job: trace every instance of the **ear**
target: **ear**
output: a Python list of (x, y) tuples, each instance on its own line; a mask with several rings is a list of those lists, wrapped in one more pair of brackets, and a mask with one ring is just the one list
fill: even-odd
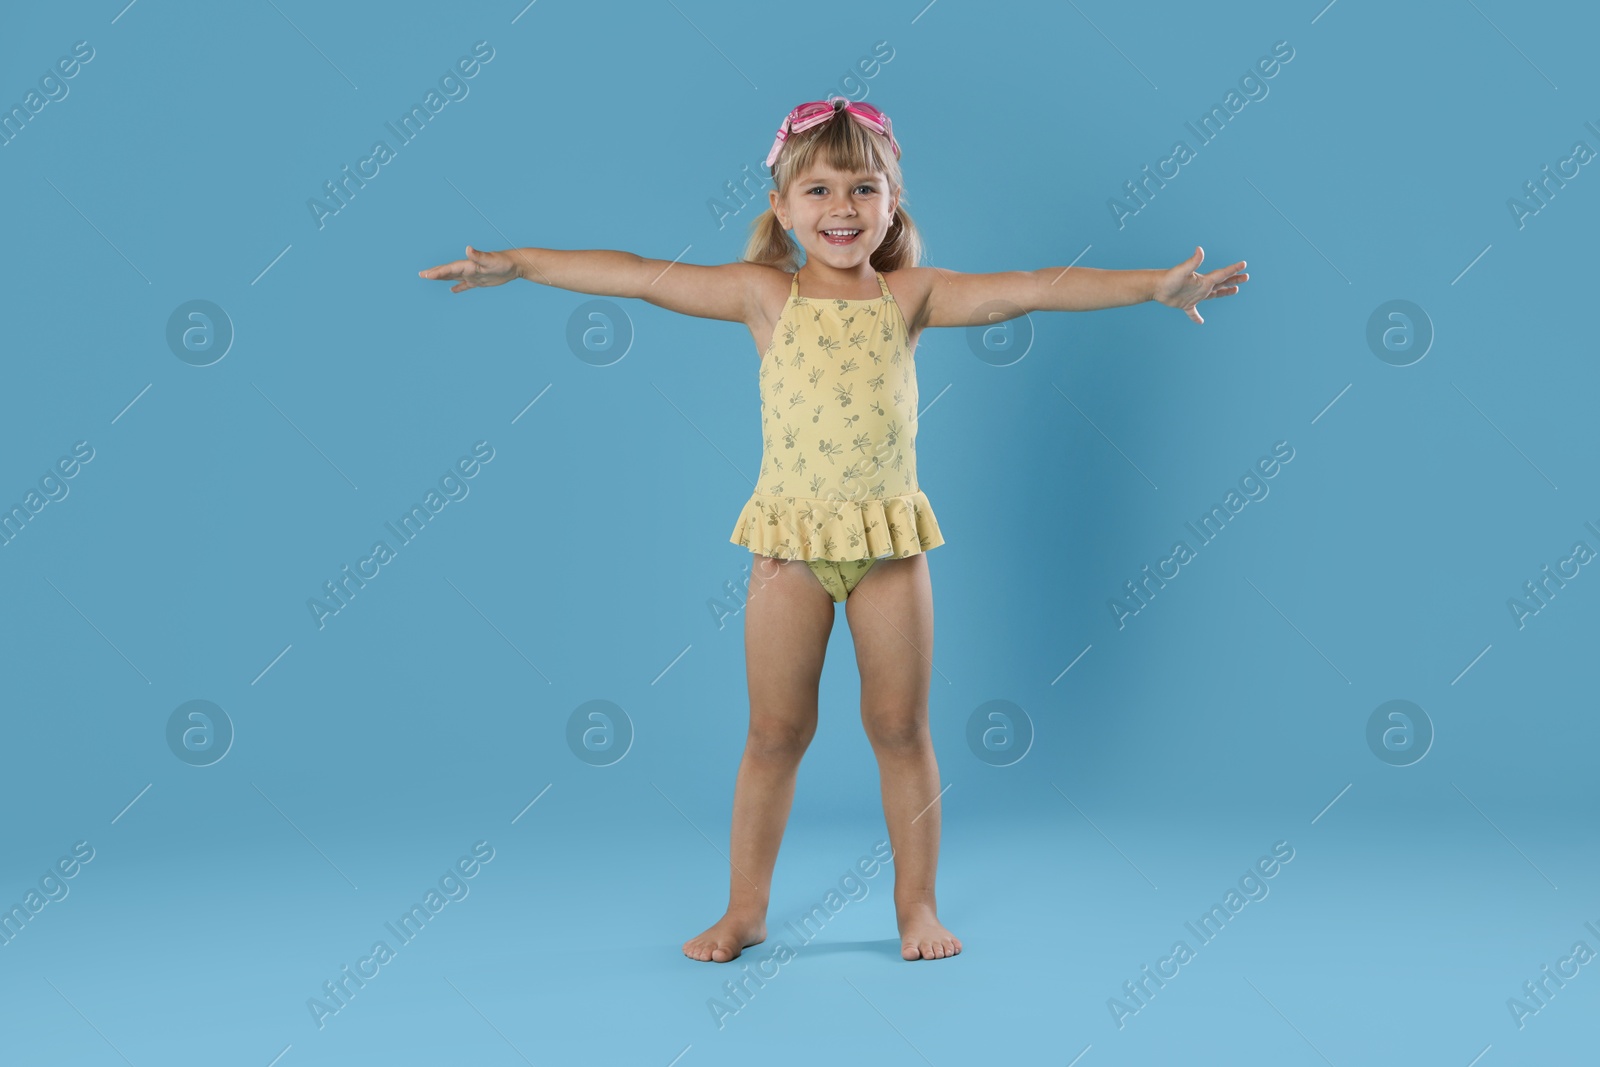
[(783, 229), (788, 230), (790, 227), (787, 220), (783, 217), (779, 210), (779, 197), (775, 188), (769, 191), (769, 205), (774, 215), (778, 220)]

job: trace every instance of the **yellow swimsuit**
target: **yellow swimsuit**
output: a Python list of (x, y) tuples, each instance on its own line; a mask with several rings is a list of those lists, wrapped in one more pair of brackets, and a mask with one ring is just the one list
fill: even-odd
[(842, 603), (876, 558), (911, 556), (944, 543), (934, 513), (917, 483), (915, 457), (918, 389), (906, 322), (881, 273), (875, 273), (883, 296), (865, 301), (799, 297), (797, 273), (771, 342), (763, 354), (759, 375), (764, 443), (761, 473), (756, 489), (739, 514), (729, 541), (770, 557), (805, 560), (835, 601)]

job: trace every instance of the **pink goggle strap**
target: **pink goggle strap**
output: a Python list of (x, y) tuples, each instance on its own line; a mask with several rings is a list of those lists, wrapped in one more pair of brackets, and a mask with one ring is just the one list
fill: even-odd
[[(863, 102), (853, 102), (844, 97), (835, 95), (826, 100), (803, 103), (792, 110), (780, 126), (765, 163), (770, 169), (790, 134), (802, 132), (829, 120), (836, 110), (843, 110), (854, 120), (889, 139), (891, 147), (897, 160), (901, 153), (893, 134), (890, 118), (874, 106)], [(836, 108), (835, 100), (847, 101), (842, 109)]]

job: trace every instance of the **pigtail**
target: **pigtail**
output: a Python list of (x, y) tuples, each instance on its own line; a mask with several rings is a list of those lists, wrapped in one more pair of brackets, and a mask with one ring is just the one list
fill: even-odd
[(871, 260), (874, 270), (886, 273), (918, 265), (923, 261), (924, 247), (920, 233), (905, 206), (905, 199), (903, 194), (897, 206), (884, 240), (875, 251)]
[(777, 267), (789, 273), (798, 271), (803, 252), (779, 221), (774, 211), (769, 207), (752, 221), (743, 261)]

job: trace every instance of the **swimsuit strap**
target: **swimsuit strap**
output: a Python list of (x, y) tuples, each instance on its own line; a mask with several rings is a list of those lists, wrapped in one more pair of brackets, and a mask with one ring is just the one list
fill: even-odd
[(793, 278), (790, 295), (791, 299), (798, 296), (798, 271), (791, 277)]
[(882, 295), (886, 298), (892, 299), (892, 295), (889, 290), (881, 272), (875, 272), (879, 284), (882, 291)]

